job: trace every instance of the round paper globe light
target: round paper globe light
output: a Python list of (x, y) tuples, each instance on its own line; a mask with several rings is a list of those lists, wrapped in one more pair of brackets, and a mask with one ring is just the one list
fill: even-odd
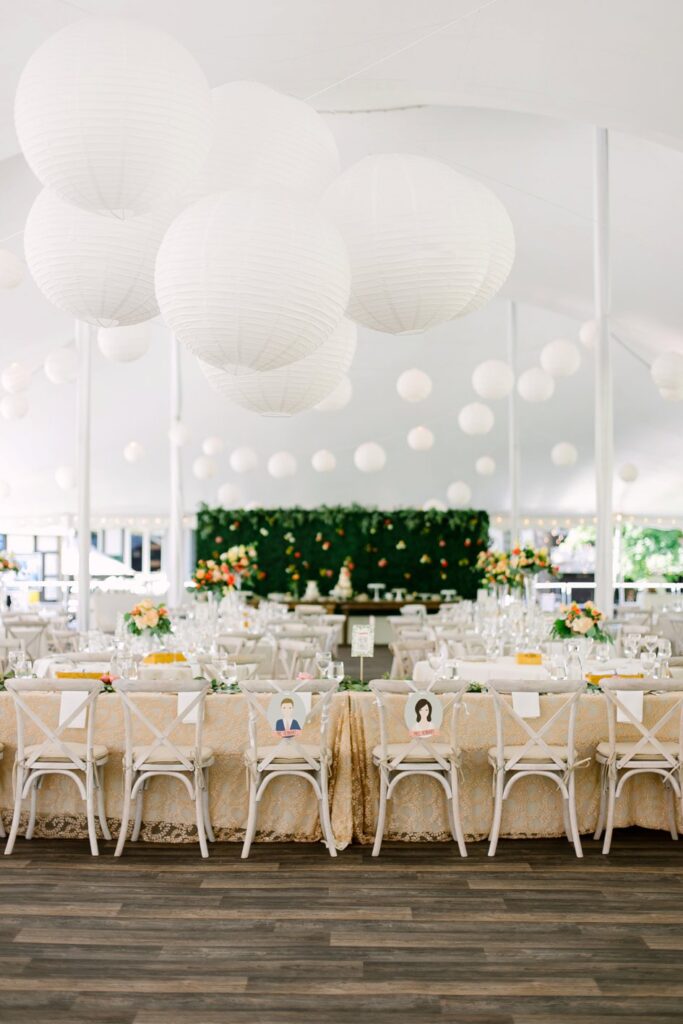
[(168, 197), (179, 194), (199, 172), (209, 151), (211, 136), (211, 98), (208, 82), (193, 56), (172, 36), (136, 21), (112, 18), (82, 18), (53, 35), (32, 54), (20, 78), (15, 99), (15, 123), (22, 151), (38, 179), (71, 203), (93, 212), (108, 212), (120, 217), (141, 214)]
[(675, 388), (659, 388), (659, 392), (661, 397), (668, 401), (678, 401), (683, 400), (683, 387), (679, 387)]
[(576, 447), (572, 443), (566, 442), (559, 442), (551, 449), (551, 460), (553, 464), (559, 467), (565, 467), (574, 465), (578, 460), (578, 452)]
[(596, 320), (592, 319), (587, 321), (582, 324), (579, 330), (579, 341), (590, 351), (594, 350), (598, 339), (598, 324)]
[(18, 362), (13, 362), (3, 370), (0, 376), (0, 381), (4, 390), (11, 394), (15, 394), (27, 390), (31, 382), (31, 370), (25, 365)]
[(541, 367), (553, 377), (566, 377), (574, 375), (581, 366), (581, 352), (573, 342), (559, 338), (546, 344), (541, 351), (540, 357)]
[(61, 490), (66, 491), (72, 490), (76, 487), (77, 477), (76, 471), (72, 466), (66, 465), (61, 465), (56, 467), (54, 475), (57, 485)]
[(495, 424), (495, 417), (493, 412), (486, 404), (475, 402), (467, 405), (462, 408), (458, 415), (458, 423), (461, 429), (465, 434), (472, 435), (477, 435), (489, 433)]
[(449, 503), (455, 507), (464, 507), (469, 505), (472, 495), (471, 489), (468, 484), (462, 481), (457, 481), (450, 484), (447, 489), (447, 496)]
[(354, 464), (359, 471), (366, 473), (372, 473), (381, 471), (385, 466), (387, 459), (386, 453), (383, 447), (375, 442), (367, 442), (358, 446), (354, 453)]
[(526, 401), (536, 403), (549, 400), (553, 395), (555, 388), (554, 378), (545, 370), (539, 367), (533, 367), (523, 372), (519, 377), (517, 383), (517, 389), (520, 397)]
[(209, 436), (202, 441), (202, 452), (208, 456), (214, 456), (218, 455), (223, 451), (224, 445), (222, 438), (215, 436)]
[(9, 483), (5, 480), (0, 480), (0, 499), (5, 499), (11, 496), (11, 487)]
[(174, 446), (181, 447), (188, 442), (190, 435), (189, 429), (185, 423), (179, 420), (175, 420), (170, 427), (168, 433), (169, 439)]
[(144, 456), (144, 448), (138, 441), (131, 441), (126, 444), (123, 451), (124, 460), (132, 464), (139, 462)]
[(320, 412), (331, 412), (340, 411), (348, 405), (352, 397), (352, 384), (349, 377), (345, 375), (334, 390), (325, 398), (314, 406), (315, 411)]
[(476, 367), (472, 375), (472, 384), (475, 392), (482, 398), (489, 400), (496, 400), (501, 399), (509, 395), (514, 385), (514, 373), (508, 364), (500, 360), (491, 359), (483, 362)]
[(316, 472), (323, 473), (332, 472), (336, 467), (336, 459), (333, 453), (325, 448), (314, 453), (311, 462), (313, 468)]
[(297, 462), (295, 457), (290, 453), (286, 451), (281, 451), (274, 454), (268, 459), (267, 468), (268, 473), (275, 479), (284, 479), (295, 475), (297, 471)]
[(412, 368), (403, 372), (399, 377), (396, 384), (397, 391), (400, 397), (407, 402), (414, 403), (425, 400), (432, 393), (432, 381), (428, 374), (421, 370), (416, 368)]
[(24, 418), (29, 413), (29, 402), (24, 392), (4, 395), (0, 400), (0, 415), (6, 420), (11, 421)]
[(216, 472), (216, 465), (212, 458), (203, 454), (194, 459), (192, 466), (192, 472), (196, 479), (203, 481), (212, 478)]
[(439, 499), (431, 498), (424, 502), (421, 509), (426, 512), (429, 511), (434, 511), (445, 512), (449, 510), (446, 503)]
[(639, 471), (637, 466), (631, 463), (625, 463), (620, 466), (618, 470), (618, 475), (621, 480), (626, 483), (630, 483), (635, 482), (639, 475)]
[(100, 328), (97, 335), (98, 348), (104, 357), (112, 362), (125, 363), (134, 361), (142, 357), (150, 348), (152, 337), (149, 325), (147, 322), (124, 327)]
[(347, 254), (338, 231), (315, 208), (290, 199), (238, 188), (203, 198), (179, 215), (165, 235), (157, 260), (156, 291), (163, 318), (179, 339), (201, 360), (219, 368), (242, 371), (275, 369), (311, 354), (327, 339), (339, 324), (349, 299), (350, 277)]
[(236, 449), (230, 454), (229, 461), (231, 469), (237, 473), (245, 473), (255, 469), (258, 465), (258, 455), (252, 448), (245, 446)]
[(651, 366), (651, 377), (657, 387), (672, 390), (683, 389), (683, 353), (671, 350), (663, 353), (656, 357)]
[(74, 345), (66, 345), (51, 352), (45, 357), (44, 368), (45, 375), (50, 383), (58, 385), (72, 382), (77, 379), (79, 367), (79, 358), (78, 353)]
[(242, 496), (239, 488), (234, 484), (230, 482), (225, 482), (218, 489), (218, 498), (219, 504), (225, 508), (236, 508), (240, 506), (242, 502)]
[(433, 447), (435, 440), (433, 432), (428, 428), (424, 426), (417, 426), (409, 431), (407, 438), (408, 445), (412, 450), (420, 452), (428, 451)]
[(475, 470), (478, 475), (485, 476), (490, 476), (494, 474), (496, 469), (496, 464), (494, 459), (489, 456), (481, 456), (476, 461), (475, 466)]
[(515, 242), (514, 229), (508, 213), (501, 201), (490, 189), (478, 182), (471, 180), (478, 196), (482, 213), (482, 237), (486, 237), (488, 256), (488, 264), (485, 276), (472, 298), (458, 315), (464, 316), (483, 308), (498, 292), (508, 277), (514, 263), (515, 251)]
[(22, 281), (24, 277), (24, 265), (20, 259), (8, 249), (0, 249), (0, 289), (5, 290), (9, 290), (18, 286)]

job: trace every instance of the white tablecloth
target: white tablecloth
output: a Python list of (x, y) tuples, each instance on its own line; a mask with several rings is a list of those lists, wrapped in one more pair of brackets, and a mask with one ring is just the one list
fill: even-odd
[[(493, 660), (458, 660), (459, 677), (470, 681), (485, 684), (491, 679), (517, 679), (521, 680), (548, 679), (549, 675), (546, 665), (519, 665), (514, 657), (501, 657)], [(613, 659), (608, 662), (588, 661), (585, 667), (587, 674), (623, 673), (636, 675), (640, 670), (640, 662), (623, 659)], [(431, 682), (435, 677), (435, 672), (427, 661), (420, 661), (415, 664), (414, 679), (419, 682)]]

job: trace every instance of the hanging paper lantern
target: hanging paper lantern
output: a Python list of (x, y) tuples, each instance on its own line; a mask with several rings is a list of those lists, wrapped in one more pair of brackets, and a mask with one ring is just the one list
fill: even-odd
[(471, 501), (472, 492), (468, 484), (462, 481), (456, 481), (449, 485), (447, 491), (447, 496), (450, 503), (455, 507), (463, 507), (468, 506)]
[(335, 389), (325, 398), (314, 406), (315, 411), (320, 412), (330, 412), (339, 411), (347, 406), (351, 400), (352, 396), (352, 383), (348, 376), (345, 375)]
[(229, 460), (230, 466), (233, 471), (237, 473), (243, 473), (248, 472), (254, 469), (258, 466), (258, 455), (252, 448), (244, 446), (236, 449), (231, 453)]
[(595, 319), (584, 322), (579, 329), (579, 339), (584, 346), (590, 351), (594, 350), (598, 339), (598, 324)]
[(551, 398), (555, 389), (554, 378), (542, 368), (534, 367), (523, 372), (519, 377), (517, 383), (517, 389), (521, 398), (529, 402), (542, 402)]
[(0, 376), (0, 381), (4, 390), (11, 394), (15, 394), (27, 390), (31, 382), (31, 369), (25, 365), (18, 362), (13, 362), (3, 370)]
[(671, 350), (661, 354), (654, 359), (651, 368), (651, 376), (654, 383), (661, 389), (676, 390), (683, 389), (683, 353)]
[(485, 303), (499, 288), (507, 273), (494, 269), (492, 252), (506, 232), (493, 227), (503, 208), (491, 201), (487, 189), (442, 163), (410, 154), (383, 154), (364, 157), (335, 180), (325, 195), (323, 204), (341, 232), (349, 250), (352, 274), (352, 291), (347, 316), (381, 332), (397, 334), (422, 332)]
[(639, 475), (639, 471), (637, 466), (631, 463), (621, 464), (618, 470), (618, 475), (621, 480), (626, 483), (630, 483), (635, 482)]
[(416, 368), (412, 368), (403, 372), (399, 377), (396, 384), (397, 392), (402, 399), (409, 402), (414, 403), (424, 400), (431, 394), (432, 388), (432, 382), (430, 377), (423, 371)]
[(222, 438), (215, 436), (211, 436), (204, 439), (202, 443), (202, 450), (205, 455), (210, 456), (218, 455), (223, 451), (224, 445)]
[(311, 462), (313, 469), (317, 472), (324, 473), (333, 471), (336, 466), (336, 459), (333, 453), (328, 450), (322, 449), (313, 454)]
[(366, 473), (372, 473), (380, 471), (384, 468), (387, 458), (386, 453), (382, 446), (375, 442), (366, 442), (357, 447), (354, 453), (354, 463), (357, 469)]
[(565, 339), (555, 339), (545, 345), (541, 351), (540, 360), (542, 368), (553, 377), (566, 377), (574, 375), (581, 366), (581, 352), (575, 344)]
[(192, 466), (192, 472), (196, 479), (203, 481), (212, 478), (215, 474), (217, 470), (216, 464), (211, 457), (203, 454), (194, 459)]
[(407, 438), (408, 446), (413, 450), (422, 452), (430, 450), (433, 446), (435, 440), (433, 432), (428, 428), (424, 426), (417, 426), (409, 431)]
[(52, 384), (61, 384), (73, 382), (77, 378), (79, 369), (79, 360), (78, 353), (74, 345), (66, 345), (49, 353), (45, 359), (44, 366), (44, 371), (47, 378)]
[(125, 363), (139, 359), (149, 350), (152, 338), (149, 322), (122, 327), (100, 328), (97, 335), (98, 348), (104, 357), (112, 362)]
[(496, 469), (496, 464), (494, 459), (489, 456), (481, 456), (476, 461), (475, 466), (475, 470), (478, 475), (485, 476), (490, 476), (494, 474)]
[(7, 290), (17, 287), (22, 281), (24, 277), (24, 265), (20, 259), (13, 253), (6, 249), (0, 249), (0, 289)]
[(486, 434), (493, 428), (495, 420), (494, 412), (484, 404), (475, 402), (467, 405), (462, 408), (458, 416), (458, 422), (461, 429), (465, 434), (472, 435)]
[(512, 222), (503, 204), (493, 192), (479, 182), (471, 181), (477, 193), (480, 203), (482, 222), (482, 235), (486, 235), (488, 255), (488, 262), (486, 274), (473, 297), (458, 315), (464, 316), (483, 308), (498, 292), (507, 279), (514, 263), (515, 251), (515, 237)]
[(313, 208), (290, 199), (247, 190), (234, 190), (205, 197), (185, 210), (172, 224), (159, 250), (156, 275), (157, 295), (164, 319), (176, 336), (200, 359), (221, 369), (270, 371), (308, 355), (321, 345), (338, 325), (348, 302), (350, 279), (347, 255), (338, 231)]
[(572, 443), (566, 442), (560, 442), (553, 446), (551, 453), (551, 460), (555, 466), (564, 467), (574, 465), (578, 459), (578, 452), (576, 447)]
[(318, 349), (309, 355), (288, 365), (265, 371), (237, 374), (217, 368), (200, 361), (200, 366), (211, 387), (227, 400), (250, 411), (272, 416), (288, 416), (310, 409), (333, 390), (350, 366), (356, 350), (357, 326), (343, 318), (339, 325)]
[(678, 401), (683, 400), (683, 387), (676, 388), (660, 388), (659, 391), (661, 397), (668, 401)]
[(24, 392), (9, 394), (4, 395), (0, 400), (0, 415), (5, 419), (10, 421), (24, 418), (28, 414), (29, 408), (28, 400)]
[(307, 103), (278, 92), (259, 82), (233, 81), (212, 89), (214, 131), (212, 148), (200, 178), (202, 192), (211, 193), (237, 188), (250, 188), (288, 193), (303, 199), (317, 198), (339, 173), (339, 156), (334, 137), (322, 116)]
[(11, 487), (9, 483), (4, 480), (0, 480), (0, 499), (7, 499), (11, 494)]
[(449, 511), (447, 505), (441, 499), (432, 498), (425, 501), (421, 509), (426, 512), (431, 510), (443, 512)]
[(226, 482), (219, 487), (218, 492), (218, 501), (221, 506), (225, 508), (239, 508), (242, 502), (242, 496), (238, 487), (232, 483)]
[(56, 483), (61, 490), (66, 491), (72, 490), (76, 487), (77, 477), (76, 471), (72, 466), (66, 465), (61, 465), (56, 467), (54, 475)]
[(180, 43), (162, 31), (136, 21), (111, 18), (80, 18), (48, 39), (30, 58), (20, 78), (15, 101), (16, 129), (25, 158), (41, 183), (59, 193), (64, 200), (93, 212), (108, 212), (120, 217), (140, 214), (168, 198), (179, 194), (201, 170), (211, 143), (211, 99), (208, 83), (199, 65)]
[(134, 219), (122, 221), (89, 213), (61, 200), (48, 190), (43, 190), (33, 204), (26, 223), (24, 241), (27, 264), (35, 282), (48, 301), (77, 319), (101, 327), (125, 326), (151, 319), (159, 313), (154, 291), (154, 266), (159, 245), (176, 209), (166, 205)]
[(125, 445), (123, 452), (124, 459), (128, 462), (132, 464), (136, 463), (142, 459), (144, 455), (144, 448), (138, 441), (131, 441)]
[(274, 453), (269, 459), (267, 465), (268, 472), (274, 479), (283, 479), (295, 475), (297, 468), (297, 462), (294, 456), (290, 453), (285, 451)]
[(472, 375), (472, 384), (477, 395), (487, 400), (496, 400), (501, 399), (509, 395), (514, 385), (514, 374), (508, 364), (500, 360), (491, 359), (483, 362), (476, 367)]
[(190, 433), (186, 424), (179, 420), (175, 420), (171, 425), (168, 432), (169, 439), (174, 446), (181, 447), (187, 443), (189, 439)]

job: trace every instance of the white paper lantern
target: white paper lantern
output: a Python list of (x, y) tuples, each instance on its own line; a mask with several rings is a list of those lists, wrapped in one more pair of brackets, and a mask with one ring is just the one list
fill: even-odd
[(288, 365), (265, 371), (254, 371), (243, 374), (235, 374), (200, 361), (200, 366), (211, 387), (227, 400), (250, 411), (270, 416), (290, 416), (309, 409), (332, 392), (350, 366), (356, 350), (357, 326), (344, 318), (322, 345), (309, 355)]
[(4, 390), (11, 394), (15, 394), (27, 390), (31, 382), (31, 369), (25, 365), (18, 362), (13, 362), (3, 370), (0, 377), (0, 381)]
[(447, 491), (447, 496), (450, 503), (455, 507), (467, 507), (471, 501), (472, 492), (468, 484), (462, 481), (456, 481), (449, 485)]
[(322, 473), (332, 472), (336, 466), (336, 459), (333, 453), (326, 449), (322, 449), (314, 453), (311, 461), (313, 469), (317, 472)]
[(297, 462), (294, 456), (285, 450), (274, 454), (268, 459), (267, 468), (268, 473), (275, 479), (283, 479), (289, 477), (294, 476), (297, 470)]
[(4, 480), (0, 480), (0, 499), (6, 499), (10, 497), (11, 493), (11, 487), (9, 483)]
[(487, 189), (442, 163), (411, 154), (382, 154), (365, 157), (336, 179), (325, 194), (323, 205), (340, 229), (349, 250), (352, 272), (352, 291), (347, 316), (376, 330), (396, 334), (421, 332), (464, 313), (485, 292), (484, 303), (496, 287), (491, 269), (493, 203), (487, 199)]
[(664, 399), (670, 401), (678, 401), (683, 400), (683, 387), (679, 387), (675, 388), (659, 388), (660, 396)]
[(496, 400), (501, 399), (509, 395), (514, 385), (514, 374), (508, 364), (500, 360), (491, 359), (483, 362), (476, 367), (472, 376), (472, 384), (477, 395), (487, 400)]
[(243, 473), (248, 472), (254, 469), (258, 466), (258, 455), (251, 447), (244, 446), (236, 449), (230, 454), (229, 461), (231, 469), (237, 473)]
[(20, 259), (8, 249), (0, 249), (0, 289), (7, 290), (17, 287), (23, 281), (25, 269), (24, 265)]
[(338, 231), (315, 208), (290, 199), (247, 190), (237, 190), (210, 195), (189, 207), (171, 224), (158, 253), (155, 289), (164, 319), (173, 332), (200, 359), (219, 368), (263, 371), (278, 368), (310, 354), (321, 345), (338, 325), (348, 302), (350, 275), (347, 255)]
[(123, 221), (90, 213), (62, 201), (53, 193), (43, 189), (33, 204), (26, 223), (24, 241), (27, 264), (35, 282), (48, 301), (77, 319), (101, 327), (125, 326), (148, 320), (159, 313), (154, 290), (154, 266), (160, 243), (176, 209), (167, 204), (139, 217)]
[(98, 348), (104, 357), (112, 362), (123, 363), (134, 361), (142, 357), (149, 350), (152, 339), (152, 335), (149, 323), (146, 322), (130, 326), (106, 328), (100, 328), (97, 335)]
[(351, 400), (352, 396), (352, 383), (348, 376), (344, 376), (334, 390), (325, 398), (314, 406), (315, 411), (320, 412), (332, 412), (339, 411), (347, 406)]
[(423, 502), (422, 510), (426, 512), (431, 510), (443, 512), (449, 511), (447, 505), (440, 499), (433, 498)]
[(590, 351), (594, 350), (598, 339), (598, 324), (596, 320), (592, 319), (583, 323), (579, 330), (579, 341)]
[(56, 467), (54, 475), (56, 483), (61, 490), (66, 491), (72, 490), (76, 487), (77, 477), (76, 471), (72, 466), (66, 465), (61, 465)]
[(0, 415), (5, 419), (9, 421), (21, 419), (27, 415), (29, 410), (29, 402), (24, 392), (12, 394), (6, 394), (0, 400)]
[(354, 463), (357, 469), (365, 473), (372, 473), (380, 471), (384, 468), (387, 458), (386, 453), (382, 446), (375, 442), (366, 442), (357, 447), (354, 453)]
[(683, 389), (683, 353), (671, 350), (661, 354), (654, 359), (651, 368), (651, 376), (654, 383), (660, 388), (674, 390)]
[(428, 374), (421, 370), (416, 368), (412, 368), (403, 372), (399, 377), (396, 384), (397, 392), (402, 399), (408, 402), (415, 403), (425, 400), (432, 393), (432, 381)]
[(203, 481), (211, 478), (215, 475), (217, 468), (215, 462), (211, 457), (203, 454), (194, 459), (192, 466), (192, 472), (196, 479)]
[(539, 367), (533, 367), (523, 372), (519, 377), (517, 383), (517, 389), (521, 398), (529, 402), (542, 402), (550, 399), (554, 393), (555, 385), (553, 377), (543, 369)]
[(44, 362), (44, 371), (47, 378), (51, 383), (59, 385), (75, 381), (78, 377), (79, 365), (79, 355), (74, 345), (67, 345), (49, 352)]
[(578, 457), (578, 452), (576, 447), (572, 443), (566, 442), (559, 442), (551, 449), (551, 460), (553, 464), (559, 467), (571, 466), (577, 463)]
[(430, 450), (434, 446), (435, 438), (433, 432), (428, 428), (424, 426), (417, 426), (409, 431), (407, 438), (408, 445), (412, 450), (421, 452)]
[(487, 240), (488, 262), (486, 275), (473, 297), (458, 315), (464, 316), (483, 308), (498, 292), (508, 277), (514, 263), (515, 251), (515, 242), (514, 229), (508, 213), (501, 201), (490, 189), (478, 182), (472, 181), (480, 201), (483, 221), (482, 228)]
[(215, 436), (211, 436), (204, 439), (202, 443), (202, 452), (208, 456), (214, 456), (218, 455), (223, 451), (224, 445), (222, 438)]
[(553, 377), (566, 377), (571, 376), (577, 372), (581, 364), (581, 353), (577, 346), (570, 341), (559, 338), (546, 344), (541, 351), (540, 360), (542, 368)]
[(212, 89), (214, 131), (212, 148), (200, 178), (202, 190), (209, 193), (238, 188), (250, 188), (281, 191), (306, 199), (318, 197), (339, 173), (339, 156), (333, 134), (321, 115), (307, 103), (278, 92), (259, 82), (233, 81)]
[(635, 482), (639, 475), (639, 471), (636, 465), (629, 463), (625, 463), (620, 466), (618, 470), (618, 475), (621, 480), (626, 483), (630, 483)]
[(144, 456), (144, 448), (138, 441), (131, 441), (126, 444), (123, 451), (124, 459), (129, 463), (134, 464), (141, 460)]
[(476, 461), (475, 466), (475, 470), (478, 475), (485, 476), (490, 476), (494, 474), (496, 469), (496, 464), (494, 459), (489, 456), (481, 456)]
[(175, 420), (171, 425), (168, 432), (169, 439), (174, 446), (181, 447), (188, 442), (190, 435), (189, 429), (185, 423), (179, 420)]
[(237, 508), (241, 506), (242, 502), (242, 497), (240, 489), (234, 483), (226, 482), (219, 487), (218, 492), (218, 501), (221, 506), (225, 508)]
[(199, 172), (207, 156), (211, 140), (211, 98), (208, 83), (198, 63), (178, 41), (160, 30), (136, 21), (110, 18), (80, 18), (48, 39), (32, 55), (22, 73), (16, 93), (15, 110), (16, 129), (24, 155), (39, 180), (70, 202), (93, 212), (111, 212), (120, 217), (143, 212), (169, 197), (179, 194)]
[(458, 415), (458, 422), (461, 429), (465, 434), (472, 435), (477, 435), (489, 433), (495, 424), (495, 417), (493, 412), (486, 404), (475, 402), (467, 405), (463, 407)]

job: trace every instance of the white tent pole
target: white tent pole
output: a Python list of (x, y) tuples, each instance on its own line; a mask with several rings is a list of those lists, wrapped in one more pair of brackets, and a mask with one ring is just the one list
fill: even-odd
[(611, 343), (609, 330), (610, 279), (609, 226), (609, 142), (607, 129), (596, 127), (594, 146), (594, 233), (593, 238), (595, 319), (597, 323), (597, 340), (595, 356), (595, 474), (597, 523), (595, 564), (596, 604), (608, 617), (612, 615), (614, 603), (613, 552), (613, 461), (614, 457), (613, 388), (611, 360)]
[(90, 625), (90, 559), (91, 537), (90, 509), (91, 415), (91, 348), (94, 330), (91, 326), (80, 321), (76, 321), (75, 331), (79, 356), (79, 370), (77, 396), (78, 436), (78, 626), (81, 632), (89, 630)]
[(508, 360), (514, 376), (514, 383), (508, 399), (508, 456), (510, 499), (510, 546), (513, 547), (519, 540), (519, 481), (520, 459), (516, 390), (518, 362), (517, 307), (515, 301), (510, 301), (508, 315)]
[[(169, 605), (176, 608), (181, 604), (184, 595), (183, 586), (183, 497), (180, 446), (174, 442), (169, 431), (170, 482), (168, 546)], [(170, 340), (170, 428), (180, 420), (182, 411), (181, 394), (180, 351), (178, 339), (172, 334)]]

